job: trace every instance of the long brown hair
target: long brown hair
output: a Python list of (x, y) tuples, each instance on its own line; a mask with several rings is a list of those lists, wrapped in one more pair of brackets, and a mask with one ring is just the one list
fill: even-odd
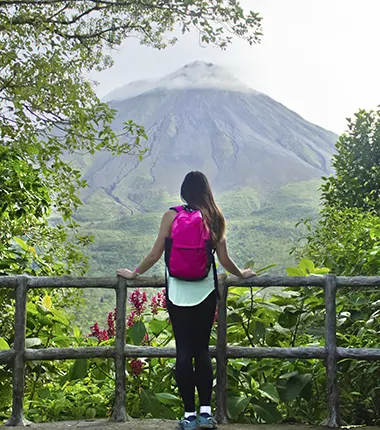
[(225, 235), (226, 224), (224, 216), (214, 200), (213, 194), (207, 178), (202, 172), (196, 171), (192, 171), (187, 174), (181, 186), (181, 197), (189, 206), (191, 208), (200, 210), (206, 223), (210, 230), (211, 239), (214, 246), (224, 239)]

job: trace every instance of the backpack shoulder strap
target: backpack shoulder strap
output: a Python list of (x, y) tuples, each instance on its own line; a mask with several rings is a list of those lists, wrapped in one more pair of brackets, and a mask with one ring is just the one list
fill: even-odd
[(184, 206), (176, 206), (174, 207), (170, 207), (169, 210), (173, 210), (178, 213), (185, 210)]

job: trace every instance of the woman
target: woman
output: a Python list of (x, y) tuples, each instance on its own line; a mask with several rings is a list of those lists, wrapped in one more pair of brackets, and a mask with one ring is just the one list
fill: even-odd
[[(211, 414), (211, 402), (213, 375), (211, 360), (209, 354), (209, 341), (217, 303), (217, 294), (214, 284), (214, 272), (210, 267), (211, 262), (207, 268), (208, 272), (202, 279), (192, 282), (171, 276), (171, 270), (167, 276), (167, 306), (174, 333), (176, 345), (176, 379), (184, 404), (184, 419), (179, 422), (179, 429), (218, 428)], [(196, 211), (201, 217), (208, 233), (212, 246), (215, 250), (219, 261), (228, 272), (241, 278), (246, 278), (256, 275), (251, 269), (242, 270), (237, 267), (228, 254), (225, 236), (225, 218), (216, 204), (207, 178), (203, 173), (195, 171), (187, 174), (181, 187), (181, 198), (187, 205), (179, 210)], [(165, 249), (165, 245), (172, 236), (172, 227), (174, 219), (177, 230), (179, 208), (171, 208), (163, 216), (158, 237), (150, 253), (134, 271), (123, 269), (117, 270), (117, 274), (128, 279), (132, 279), (150, 269), (161, 257)], [(198, 418), (195, 409), (195, 386), (198, 392), (200, 407), (200, 413)], [(195, 369), (193, 365), (193, 358), (195, 362)], [(166, 257), (166, 263), (170, 260)]]

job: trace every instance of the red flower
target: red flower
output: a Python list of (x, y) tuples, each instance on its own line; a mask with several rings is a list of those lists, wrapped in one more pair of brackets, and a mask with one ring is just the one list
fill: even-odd
[(103, 341), (110, 339), (109, 338), (107, 334), (107, 331), (105, 330), (101, 330), (99, 335), (98, 339), (100, 342)]
[(129, 301), (132, 305), (137, 314), (137, 315), (141, 315), (145, 309), (145, 305), (147, 301), (147, 297), (146, 292), (141, 292), (138, 288), (131, 293), (129, 297)]
[(90, 326), (91, 334), (89, 334), (90, 338), (91, 336), (95, 337), (99, 337), (98, 336), (100, 332), (100, 330), (97, 322), (95, 322), (94, 325)]
[(132, 359), (130, 363), (133, 376), (137, 377), (140, 375), (143, 370), (144, 364), (141, 360), (136, 359)]
[(97, 322), (95, 322), (93, 326), (90, 326), (91, 332), (91, 334), (89, 334), (89, 337), (95, 337), (100, 341), (98, 342), (104, 341), (109, 339), (108, 335), (106, 330), (100, 330)]
[(107, 321), (108, 327), (107, 332), (108, 338), (112, 338), (115, 337), (116, 333), (115, 326), (115, 312), (111, 312), (108, 314)]
[(161, 292), (158, 292), (157, 296), (159, 305), (162, 308), (166, 308), (166, 292), (163, 288)]
[(130, 328), (132, 327), (135, 322), (136, 317), (137, 315), (135, 311), (131, 311), (131, 312), (128, 318), (127, 323), (127, 327)]
[(148, 346), (150, 345), (150, 341), (148, 333), (146, 332), (144, 336), (144, 338), (142, 342), (142, 345), (148, 345)]
[(159, 303), (156, 296), (154, 296), (152, 297), (151, 306), (151, 310), (152, 314), (157, 315), (158, 311)]

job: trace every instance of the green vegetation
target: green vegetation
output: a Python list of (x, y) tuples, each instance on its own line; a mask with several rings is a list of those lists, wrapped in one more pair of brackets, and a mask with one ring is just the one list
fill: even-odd
[(323, 193), (323, 201), (326, 207), (331, 206), (340, 209), (358, 208), (366, 212), (374, 212), (378, 214), (380, 209), (380, 114), (380, 108), (376, 111), (368, 111), (361, 110), (355, 114), (355, 120), (348, 120), (348, 133), (343, 134), (336, 145), (338, 153), (333, 156), (332, 163), (336, 171), (335, 177), (324, 178)]
[[(326, 371), (322, 360), (261, 360), (237, 359), (228, 361), (228, 414), (231, 421), (249, 423), (299, 422), (317, 424), (326, 419)], [(273, 347), (324, 346), (324, 299), (322, 290), (309, 288), (266, 289), (231, 288), (228, 300), (228, 343), (232, 345)], [(107, 417), (111, 416), (114, 397), (114, 363), (109, 360), (92, 359), (60, 362), (27, 362), (25, 416), (35, 422)], [(134, 359), (126, 361), (127, 411), (134, 418), (155, 417), (175, 419), (183, 413), (180, 398), (174, 377), (174, 359)], [(110, 308), (100, 322), (94, 322), (88, 330), (89, 337), (84, 336), (65, 313), (55, 307), (55, 300), (47, 296), (28, 301), (27, 347), (84, 347), (94, 345), (113, 345), (115, 333), (115, 312)], [(339, 364), (339, 383), (342, 401), (341, 416), (348, 424), (380, 424), (377, 369), (376, 363), (345, 360)], [(126, 343), (134, 345), (173, 346), (173, 335), (165, 308), (165, 298), (161, 291), (149, 299), (143, 291), (135, 290), (129, 296)], [(351, 294), (338, 296), (338, 345), (344, 347), (379, 347), (376, 334), (379, 329), (379, 299), (375, 303), (376, 292), (369, 292), (365, 301), (360, 290)], [(9, 416), (11, 400), (9, 368), (4, 365), (0, 375), (0, 420)], [(328, 268), (316, 268), (310, 260), (302, 260), (298, 266), (287, 270), (289, 275), (325, 274)], [(0, 339), (0, 349), (9, 348), (10, 338)], [(213, 327), (211, 339), (212, 346), (216, 344), (216, 326)]]
[[(249, 188), (234, 190), (215, 196), (225, 215), (228, 225), (228, 240), (231, 253), (240, 265), (253, 257), (258, 265), (264, 266), (268, 263), (278, 263), (277, 273), (282, 272), (289, 262), (289, 250), (295, 243), (297, 237), (295, 224), (303, 217), (315, 217), (317, 213), (320, 181), (310, 181), (286, 185), (266, 201), (260, 200), (259, 192)], [(121, 209), (112, 214), (112, 204), (104, 215), (103, 211), (97, 210), (99, 201), (92, 202), (82, 208), (78, 214), (83, 233), (94, 235), (95, 240), (88, 248), (88, 253), (91, 263), (91, 274), (95, 276), (113, 275), (117, 266), (136, 266), (150, 249), (156, 237), (163, 212), (181, 201), (175, 196), (169, 196), (163, 201), (160, 193), (155, 195), (148, 194), (147, 200), (154, 200), (159, 210), (155, 212), (141, 213), (141, 209), (136, 215), (130, 215), (129, 206), (125, 210), (126, 214), (120, 217)], [(151, 274), (163, 274), (163, 262), (152, 269)]]
[[(355, 120), (349, 120), (348, 133), (341, 136), (337, 144), (337, 153), (333, 158), (333, 164), (336, 170), (336, 177), (323, 178), (321, 216), (317, 223), (305, 222), (306, 233), (293, 252), (296, 257), (306, 256), (318, 264), (327, 266), (334, 274), (352, 276), (358, 275), (379, 276), (379, 266), (378, 262), (380, 246), (379, 213), (379, 203), (378, 194), (379, 190), (380, 134), (380, 111), (367, 112), (360, 110), (355, 116)], [(346, 289), (338, 290), (338, 325), (339, 329), (338, 346), (363, 347), (379, 347), (378, 336), (379, 329), (378, 324), (380, 293), (378, 288), (367, 288), (358, 290)], [(358, 423), (379, 422), (380, 393), (378, 383), (380, 372), (380, 365), (376, 362), (344, 360), (339, 363), (341, 391), (343, 408), (347, 410), (354, 404), (351, 414), (355, 415)], [(348, 380), (344, 376), (351, 375)]]
[(350, 275), (379, 275), (379, 269), (378, 260), (380, 239), (379, 222), (379, 200), (378, 195), (380, 177), (379, 173), (380, 157), (380, 111), (374, 111), (366, 112), (361, 110), (355, 116), (355, 121), (349, 120), (349, 132), (341, 136), (337, 144), (337, 153), (333, 158), (333, 164), (337, 172), (335, 177), (323, 178), (321, 216), (318, 222), (314, 226), (310, 221), (305, 221), (306, 233), (295, 250), (296, 257), (305, 256), (313, 260), (318, 264), (327, 265), (335, 274)]
[[(162, 49), (177, 42), (177, 38), (169, 36), (179, 24), (184, 33), (195, 27), (203, 44), (212, 44), (224, 49), (232, 42), (232, 36), (237, 35), (251, 44), (258, 42), (261, 35), (261, 18), (254, 12), (245, 13), (238, 2), (203, 1), (195, 0), (114, 2), (89, 0), (78, 2), (41, 0), (31, 1), (8, 0), (0, 2), (0, 26), (2, 35), (0, 45), (0, 153), (1, 177), (6, 179), (0, 183), (1, 212), (0, 217), (0, 273), (29, 271), (34, 274), (82, 274), (86, 269), (86, 261), (81, 251), (91, 238), (79, 236), (77, 224), (72, 220), (72, 214), (81, 204), (79, 193), (87, 184), (81, 177), (81, 172), (66, 160), (76, 154), (85, 154), (81, 165), (86, 164), (86, 155), (101, 151), (107, 151), (114, 155), (129, 154), (141, 157), (144, 152), (143, 139), (147, 138), (144, 129), (130, 120), (120, 126), (118, 132), (111, 128), (116, 112), (96, 96), (93, 82), (87, 77), (90, 70), (102, 71), (112, 65), (111, 50), (117, 48), (127, 37), (136, 37), (142, 44), (158, 49)], [(17, 236), (22, 238), (26, 245), (20, 249), (14, 240)], [(51, 225), (47, 221), (53, 214), (57, 223)], [(51, 262), (51, 249), (55, 250), (55, 263)]]

